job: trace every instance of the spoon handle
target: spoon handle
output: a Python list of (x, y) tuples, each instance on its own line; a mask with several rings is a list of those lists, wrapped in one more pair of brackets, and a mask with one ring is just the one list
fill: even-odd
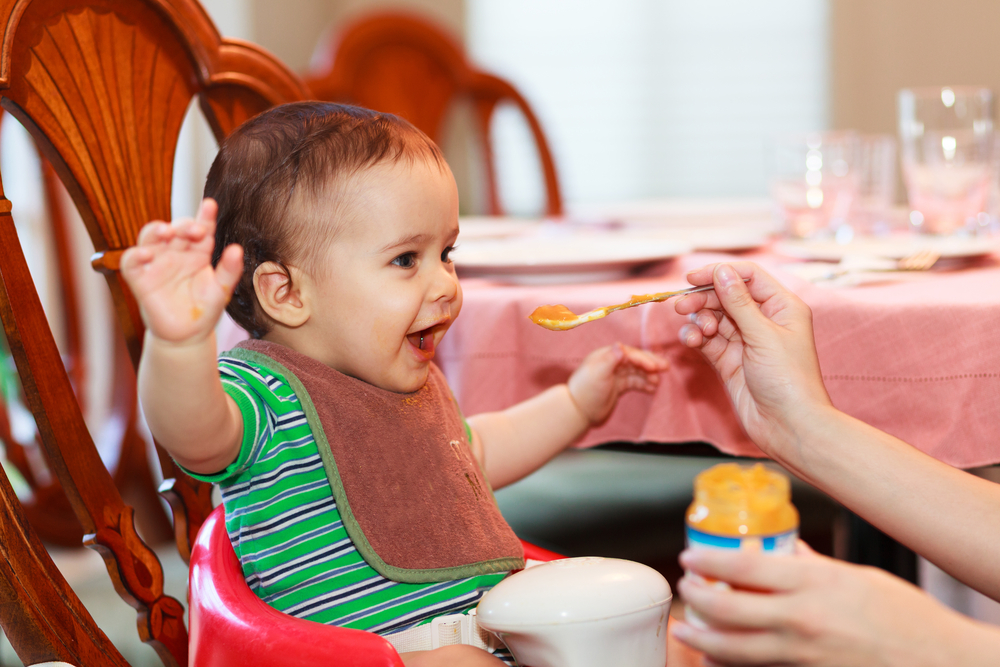
[[(713, 284), (698, 286), (676, 291), (666, 292), (651, 294), (639, 299), (634, 297), (628, 302), (607, 307), (605, 309), (607, 313), (643, 304), (663, 301), (673, 297), (707, 291), (715, 289)], [(743, 282), (749, 282), (749, 278), (745, 278)]]

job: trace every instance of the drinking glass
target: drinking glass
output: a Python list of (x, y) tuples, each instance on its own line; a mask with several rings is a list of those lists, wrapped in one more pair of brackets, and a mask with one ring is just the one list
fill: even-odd
[(849, 218), (858, 190), (857, 168), (860, 148), (860, 138), (855, 132), (845, 131), (780, 136), (774, 142), (771, 187), (771, 194), (788, 235), (798, 238), (807, 238), (827, 235), (844, 225)]
[(910, 205), (910, 221), (914, 228), (931, 234), (949, 234), (964, 230), (973, 231), (986, 214), (995, 171), (994, 105), (992, 92), (986, 88), (964, 87), (902, 89), (898, 97), (899, 127), (903, 173)]
[(859, 142), (859, 152), (856, 170), (857, 176), (857, 193), (851, 217), (849, 222), (853, 232), (868, 235), (886, 235), (899, 226), (897, 221), (898, 215), (893, 215), (896, 195), (897, 163), (897, 143), (895, 137), (886, 134), (860, 135)]

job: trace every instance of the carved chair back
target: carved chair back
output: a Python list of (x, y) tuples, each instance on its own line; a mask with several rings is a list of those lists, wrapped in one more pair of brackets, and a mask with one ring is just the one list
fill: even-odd
[(444, 30), (421, 18), (401, 13), (378, 13), (361, 18), (338, 32), (318, 50), (317, 64), (304, 78), (318, 99), (354, 104), (399, 115), (407, 119), (440, 144), (445, 136), (445, 122), (456, 101), (465, 100), (471, 103), (475, 121), (475, 134), (482, 160), (488, 213), (501, 216), (504, 210), (499, 198), (490, 130), (494, 112), (500, 103), (510, 103), (517, 107), (527, 122), (535, 143), (545, 183), (545, 214), (552, 216), (562, 215), (563, 207), (559, 183), (553, 158), (540, 124), (524, 97), (507, 81), (478, 69), (468, 60), (460, 43)]
[[(56, 303), (49, 305), (59, 311), (62, 332), (61, 356), (81, 410), (87, 412), (89, 386), (92, 372), (85, 349), (85, 331), (89, 318), (104, 317), (102, 313), (83, 307), (79, 279), (81, 249), (71, 227), (70, 213), (66, 210), (64, 190), (50, 162), (40, 157), (39, 172), (47, 233), (51, 248), (50, 265), (43, 268), (56, 279)], [(114, 335), (112, 371), (114, 379), (110, 408), (109, 427), (102, 430), (100, 446), (117, 487), (130, 502), (151, 510), (144, 513), (142, 527), (148, 537), (160, 543), (173, 535), (168, 517), (159, 508), (156, 485), (148, 458), (146, 444), (138, 431), (132, 364), (124, 350), (124, 341), (120, 335)], [(29, 498), (21, 497), (24, 510), (32, 526), (44, 542), (66, 548), (82, 547), (83, 532), (58, 479), (47, 471), (37, 437), (17, 438), (11, 423), (13, 404), (0, 394), (0, 441), (4, 443), (6, 460), (16, 469), (30, 490)], [(16, 387), (8, 387), (12, 401), (23, 401)], [(0, 351), (6, 364), (6, 340), (1, 340)]]
[[(173, 163), (179, 131), (191, 100), (197, 95), (210, 125), (220, 137), (254, 114), (274, 104), (308, 98), (307, 89), (289, 70), (253, 45), (222, 38), (195, 0), (0, 0), (0, 102), (27, 128), (75, 202), (97, 251), (92, 264), (106, 275), (129, 355), (134, 363), (140, 356), (143, 330), (136, 304), (117, 271), (122, 251), (133, 244), (142, 225), (153, 219), (169, 220)], [(139, 637), (154, 647), (166, 665), (187, 665), (188, 643), (181, 602), (163, 593), (163, 570), (156, 556), (135, 531), (132, 508), (124, 503), (91, 438), (26, 265), (7, 200), (0, 185), (0, 315), (50, 470), (59, 479), (90, 546), (102, 554), (118, 594), (137, 610)], [(8, 555), (0, 588), (3, 626), (24, 661), (60, 660), (91, 665), (99, 654), (110, 664), (124, 664), (51, 564), (4, 477), (0, 484), (5, 512), (0, 519), (1, 542)], [(167, 490), (174, 513), (178, 548), (186, 559), (198, 527), (211, 508), (210, 487), (180, 475), (167, 456), (161, 456)], [(134, 385), (125, 385), (134, 409)]]

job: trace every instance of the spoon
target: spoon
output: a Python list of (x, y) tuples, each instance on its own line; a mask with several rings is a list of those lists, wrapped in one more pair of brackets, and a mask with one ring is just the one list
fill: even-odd
[[(612, 312), (652, 302), (660, 302), (676, 296), (706, 291), (714, 289), (714, 285), (706, 285), (676, 291), (641, 295), (635, 295), (627, 302), (620, 304), (601, 307), (578, 315), (570, 311), (565, 305), (548, 305), (539, 307), (528, 317), (532, 322), (552, 331), (567, 330), (604, 317)], [(749, 282), (748, 278), (743, 282)]]

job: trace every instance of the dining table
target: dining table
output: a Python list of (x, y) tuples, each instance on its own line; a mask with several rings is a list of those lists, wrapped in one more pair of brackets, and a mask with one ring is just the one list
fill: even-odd
[[(711, 263), (747, 261), (757, 263), (810, 306), (822, 377), (835, 407), (891, 434), (945, 463), (965, 469), (1000, 464), (1000, 243), (1000, 237), (978, 245), (990, 251), (943, 258), (928, 271), (868, 273), (863, 280), (816, 280), (815, 266), (836, 268), (839, 264), (808, 261), (777, 233), (762, 202), (670, 204), (618, 209), (618, 216), (646, 216), (640, 229), (654, 230), (660, 241), (673, 225), (680, 237), (691, 241), (692, 224), (712, 227), (711, 239), (730, 232), (741, 240), (733, 250), (696, 250), (637, 264), (619, 272), (536, 276), (529, 271), (492, 274), (479, 265), (473, 272), (456, 259), (464, 300), (461, 312), (438, 347), (435, 360), (445, 374), (464, 415), (501, 410), (566, 380), (590, 351), (620, 342), (664, 356), (671, 362), (654, 393), (625, 393), (610, 418), (584, 435), (579, 448), (618, 442), (638, 447), (705, 443), (728, 455), (763, 457), (741, 426), (721, 380), (699, 351), (683, 346), (677, 334), (687, 319), (676, 312), (672, 300), (617, 311), (603, 318), (566, 331), (551, 331), (527, 319), (538, 305), (563, 304), (576, 313), (629, 300), (630, 296), (688, 288), (687, 272)], [(229, 349), (247, 335), (225, 317), (217, 331), (220, 350)], [(462, 258), (464, 229), (474, 227), (463, 222), (455, 257)], [(757, 242), (747, 241), (746, 230), (755, 230)]]
[[(462, 311), (438, 349), (436, 357), (465, 415), (501, 410), (566, 379), (591, 350), (620, 342), (664, 356), (671, 362), (653, 394), (634, 392), (624, 395), (609, 420), (584, 435), (580, 448), (609, 443), (655, 444), (708, 443), (727, 455), (763, 457), (741, 426), (722, 381), (700, 352), (682, 345), (678, 333), (687, 318), (676, 313), (672, 300), (629, 308), (570, 330), (552, 331), (534, 324), (528, 317), (539, 305), (563, 304), (575, 313), (629, 300), (630, 296), (688, 288), (687, 272), (710, 263), (748, 261), (757, 263), (810, 306), (821, 372), (833, 404), (842, 411), (902, 439), (936, 459), (964, 469), (1000, 463), (1000, 258), (994, 251), (944, 258), (928, 271), (867, 273), (864, 280), (817, 280), (802, 268), (839, 265), (806, 260), (788, 252), (788, 242), (773, 234), (755, 246), (732, 251), (694, 251), (637, 266), (618, 275), (591, 280), (511, 274), (459, 270), (464, 298)], [(986, 249), (1000, 248), (992, 240)]]

